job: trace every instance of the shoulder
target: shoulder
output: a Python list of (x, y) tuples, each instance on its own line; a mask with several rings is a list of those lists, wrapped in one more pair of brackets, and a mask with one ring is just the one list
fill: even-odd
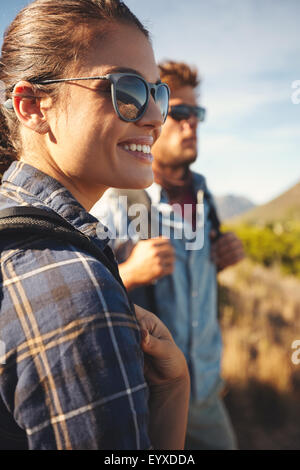
[(192, 172), (193, 183), (194, 185), (195, 190), (199, 190), (208, 191), (206, 179), (203, 175), (196, 172)]
[(220, 219), (218, 213), (216, 202), (214, 196), (210, 190), (208, 189), (205, 177), (203, 175), (193, 172), (194, 189), (197, 194), (197, 200), (199, 201), (198, 193), (201, 192), (201, 201), (203, 201), (204, 205), (207, 209), (208, 216), (215, 227), (219, 230), (220, 223)]
[(96, 333), (100, 343), (95, 348), (95, 355), (98, 348), (107, 347), (107, 352), (113, 347), (107, 335), (113, 334), (116, 340), (128, 348), (138, 349), (139, 339), (139, 330), (136, 318), (123, 289), (104, 265), (88, 254), (72, 246), (61, 243), (54, 243), (49, 240), (31, 242), (31, 246), (23, 247), (11, 253), (2, 252), (1, 274), (2, 282), (0, 294), (1, 298), (0, 337), (6, 344), (6, 348), (11, 360), (22, 345), (27, 345), (30, 338), (45, 338), (45, 344), (62, 341), (71, 344), (79, 338), (94, 338)]
[(214, 198), (212, 193), (207, 185), (207, 181), (205, 177), (201, 174), (194, 172), (192, 172), (193, 181), (194, 183), (194, 187), (196, 191), (201, 190), (204, 192), (206, 198), (210, 200), (211, 200), (212, 203), (214, 203)]
[(52, 315), (55, 311), (58, 315), (63, 315), (64, 321), (69, 322), (74, 317), (90, 315), (101, 312), (115, 312), (132, 314), (130, 306), (123, 289), (106, 267), (102, 263), (85, 251), (64, 242), (48, 239), (32, 239), (15, 246), (11, 246), (2, 251), (1, 256), (2, 292), (5, 301), (1, 310), (13, 303), (15, 297), (22, 292), (23, 303), (29, 302), (33, 310), (43, 315)]
[[(111, 442), (123, 449), (128, 441), (133, 448), (135, 435), (132, 430), (132, 409), (127, 405), (128, 393), (132, 394), (134, 403), (142, 416), (146, 415), (146, 386), (143, 375), (143, 359), (137, 322), (122, 288), (107, 269), (95, 258), (71, 245), (49, 239), (28, 240), (17, 247), (8, 246), (2, 252), (1, 272), (2, 276), (0, 328), (0, 339), (4, 339), (6, 346), (5, 363), (0, 368), (0, 386), (9, 410), (17, 416), (18, 424), (27, 429), (32, 447), (55, 446), (49, 438), (49, 431), (53, 437), (56, 418), (62, 418), (75, 448), (87, 446), (95, 448), (105, 448), (106, 442)], [(89, 430), (89, 439), (78, 434), (78, 427), (82, 425)], [(122, 417), (121, 424), (111, 419), (112, 415)]]

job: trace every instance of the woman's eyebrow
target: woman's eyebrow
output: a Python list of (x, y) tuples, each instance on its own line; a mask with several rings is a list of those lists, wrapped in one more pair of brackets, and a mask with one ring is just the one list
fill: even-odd
[[(108, 68), (105, 73), (107, 74), (112, 73), (133, 73), (138, 75), (146, 79), (144, 75), (139, 71), (135, 69), (128, 67), (113, 66), (113, 67)], [(161, 80), (159, 79), (154, 83), (157, 84), (161, 83)]]
[(127, 67), (113, 66), (106, 70), (106, 73), (113, 73), (118, 72), (133, 73), (138, 74), (142, 76), (143, 76), (142, 73), (135, 69)]

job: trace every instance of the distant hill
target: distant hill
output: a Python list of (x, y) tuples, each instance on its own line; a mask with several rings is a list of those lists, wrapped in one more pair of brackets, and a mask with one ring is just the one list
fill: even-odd
[(258, 206), (242, 215), (226, 221), (232, 223), (245, 223), (263, 225), (268, 223), (279, 222), (290, 220), (296, 220), (300, 221), (300, 180), (297, 184), (279, 196), (268, 203), (260, 206)]
[(226, 220), (233, 217), (237, 216), (249, 210), (256, 206), (253, 202), (246, 198), (242, 196), (232, 195), (226, 195), (224, 196), (217, 196), (214, 198), (216, 203), (218, 213), (221, 220)]

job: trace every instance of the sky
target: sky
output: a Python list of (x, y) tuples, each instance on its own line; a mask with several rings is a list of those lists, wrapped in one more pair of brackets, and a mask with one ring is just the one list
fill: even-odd
[[(157, 61), (168, 59), (183, 61), (198, 68), (202, 81), (200, 89), (200, 103), (207, 108), (207, 121), (200, 124), (198, 158), (192, 169), (205, 175), (208, 185), (215, 195), (235, 194), (245, 196), (258, 204), (265, 203), (278, 195), (300, 180), (300, 103), (296, 104), (300, 99), (300, 32), (299, 28), (300, 0), (125, 0), (126, 3), (151, 32), (153, 45)], [(22, 6), (28, 4), (26, 0), (1, 1), (0, 22), (1, 43), (4, 30)], [(296, 88), (292, 88), (293, 83), (299, 90), (295, 100)]]

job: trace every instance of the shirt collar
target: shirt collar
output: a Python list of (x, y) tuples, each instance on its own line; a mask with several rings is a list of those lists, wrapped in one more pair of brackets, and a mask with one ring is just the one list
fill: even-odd
[[(162, 186), (157, 183), (154, 182), (152, 185), (145, 190), (149, 196), (153, 204), (159, 204), (161, 201), (162, 193), (163, 189)], [(205, 189), (205, 178), (200, 174), (199, 174), (192, 172), (193, 181), (193, 185), (196, 192), (200, 191)]]
[(75, 198), (59, 181), (28, 164), (20, 161), (15, 161), (4, 174), (2, 180), (2, 190), (16, 191), (20, 196), (24, 198), (24, 204), (33, 205), (42, 209), (48, 210), (52, 210), (57, 213), (79, 230), (91, 237), (97, 237), (98, 230), (105, 231), (105, 227), (97, 219), (87, 212), (84, 208)]
[(159, 203), (161, 200), (161, 196), (162, 188), (159, 184), (155, 183), (154, 183), (149, 187), (145, 189), (145, 190), (149, 196), (153, 204), (159, 204)]

